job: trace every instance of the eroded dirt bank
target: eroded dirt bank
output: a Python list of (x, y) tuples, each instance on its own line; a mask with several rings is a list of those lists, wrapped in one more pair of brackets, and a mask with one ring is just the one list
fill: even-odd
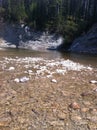
[[(41, 58), (35, 58), (29, 57), (21, 58), (17, 57), (13, 58), (3, 57), (0, 61), (0, 129), (3, 130), (97, 130), (97, 85), (89, 83), (92, 80), (97, 79), (97, 70), (90, 67), (81, 65), (68, 60), (59, 59), (55, 60), (49, 60)], [(23, 77), (27, 77), (28, 81), (24, 80), (20, 81)]]

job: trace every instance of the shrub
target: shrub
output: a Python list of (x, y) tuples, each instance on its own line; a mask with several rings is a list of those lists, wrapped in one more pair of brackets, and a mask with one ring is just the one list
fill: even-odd
[(66, 21), (64, 27), (64, 35), (65, 39), (64, 42), (65, 44), (69, 44), (72, 43), (73, 40), (76, 36), (78, 32), (78, 24), (73, 20), (69, 20), (71, 19), (67, 20)]

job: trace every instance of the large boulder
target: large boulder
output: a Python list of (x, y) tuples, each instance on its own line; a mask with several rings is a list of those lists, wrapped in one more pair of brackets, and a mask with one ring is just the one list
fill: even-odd
[(97, 24), (95, 24), (89, 31), (89, 32), (80, 37), (76, 39), (75, 40), (71, 46), (70, 49), (71, 52), (84, 53), (86, 53), (97, 54)]

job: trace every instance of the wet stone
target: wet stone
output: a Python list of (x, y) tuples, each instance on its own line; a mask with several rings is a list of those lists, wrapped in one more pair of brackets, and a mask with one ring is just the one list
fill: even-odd
[(9, 126), (10, 122), (11, 122), (11, 118), (9, 117), (4, 118), (6, 117), (4, 117), (0, 119), (0, 127), (5, 127)]
[(7, 70), (11, 71), (15, 70), (15, 67), (9, 67), (9, 69)]
[(81, 112), (83, 112), (85, 113), (89, 111), (89, 108), (83, 108), (82, 107)]
[(92, 92), (84, 92), (80, 95), (82, 96), (85, 97), (83, 96), (88, 96), (92, 94)]
[(86, 125), (87, 123), (87, 121), (83, 120), (81, 116), (80, 115), (76, 115), (72, 114), (70, 118), (72, 122), (73, 122), (77, 125)]
[(56, 83), (57, 83), (57, 80), (56, 79), (52, 79), (51, 82)]
[(11, 130), (9, 126), (5, 127), (2, 127), (1, 125), (0, 130)]
[(95, 87), (94, 92), (97, 92), (97, 88), (96, 89)]
[(70, 104), (69, 107), (75, 110), (80, 109), (80, 105), (76, 102), (74, 102)]
[(62, 121), (53, 121), (49, 123), (51, 124), (49, 125), (54, 126), (64, 126), (64, 122)]
[(58, 113), (58, 117), (61, 121), (62, 120), (66, 119), (66, 114), (62, 112), (60, 112)]
[(88, 101), (84, 101), (83, 104), (87, 106), (91, 106), (91, 103)]
[(97, 124), (95, 127), (95, 124), (91, 123), (89, 124), (88, 125), (89, 130), (97, 130)]
[(88, 120), (94, 123), (97, 123), (97, 116), (89, 116), (91, 117), (87, 117), (87, 121)]
[(97, 84), (97, 81), (95, 80), (91, 80), (90, 83), (93, 84)]
[(71, 118), (72, 122), (73, 121), (79, 122), (82, 118), (81, 117), (76, 115), (72, 115)]

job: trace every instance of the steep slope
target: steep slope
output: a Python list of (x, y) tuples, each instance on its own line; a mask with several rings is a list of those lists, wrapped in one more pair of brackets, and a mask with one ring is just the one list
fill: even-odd
[(85, 53), (97, 54), (97, 24), (96, 24), (87, 32), (89, 33), (85, 34), (82, 36), (76, 39), (75, 40), (71, 46), (70, 49), (71, 52), (75, 52), (80, 53), (78, 52)]
[(0, 36), (1, 42), (0, 47), (13, 47), (22, 48), (34, 50), (44, 50), (49, 49), (53, 50), (57, 49), (58, 46), (63, 42), (63, 38), (59, 35), (53, 34), (49, 34), (48, 32), (34, 31), (26, 25), (22, 24), (7, 24), (1, 23), (0, 27), (1, 26), (3, 28), (0, 28)]

